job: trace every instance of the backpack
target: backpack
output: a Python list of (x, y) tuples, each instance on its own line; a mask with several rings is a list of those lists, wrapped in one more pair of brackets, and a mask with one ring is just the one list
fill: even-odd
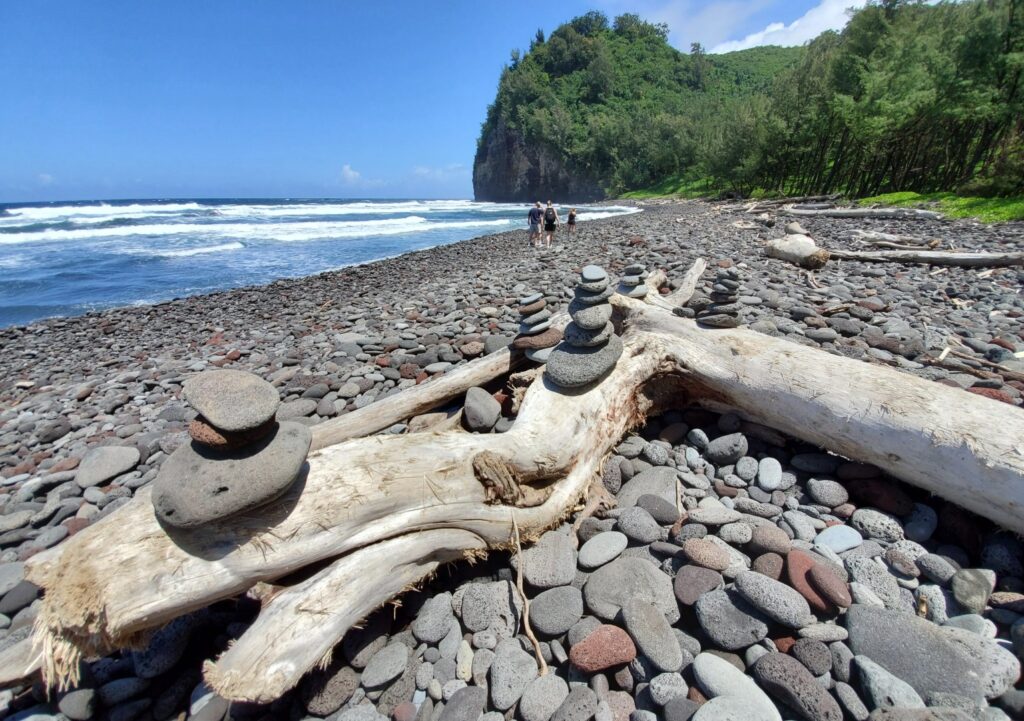
[(554, 223), (556, 220), (556, 213), (554, 209), (549, 207), (545, 210), (544, 219), (546, 223)]

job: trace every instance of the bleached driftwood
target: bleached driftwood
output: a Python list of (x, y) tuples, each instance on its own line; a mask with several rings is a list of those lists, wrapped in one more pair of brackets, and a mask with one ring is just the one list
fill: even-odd
[(830, 257), (829, 251), (819, 247), (811, 237), (801, 234), (788, 234), (781, 238), (770, 240), (766, 245), (766, 252), (768, 256), (783, 260), (808, 269), (817, 269), (823, 267)]
[(887, 243), (904, 246), (913, 246), (915, 250), (933, 246), (931, 244), (939, 243), (937, 239), (922, 238), (913, 236), (858, 229), (849, 233), (844, 236), (856, 242), (883, 247), (879, 244)]
[[(446, 561), (510, 545), (513, 512), (527, 540), (563, 519), (598, 477), (602, 461), (620, 437), (653, 410), (697, 402), (714, 409), (735, 408), (746, 421), (769, 426), (845, 456), (873, 464), (1019, 532), (1024, 530), (1024, 414), (990, 400), (908, 375), (741, 329), (707, 330), (657, 304), (614, 296), (615, 320), (625, 347), (617, 366), (598, 384), (583, 391), (563, 392), (538, 377), (527, 390), (513, 429), (502, 435), (474, 435), (461, 430), (356, 438), (321, 448), (309, 455), (307, 475), (279, 501), (253, 513), (170, 536), (156, 521), (146, 489), (112, 515), (28, 563), (28, 577), (45, 589), (36, 629), (45, 674), (52, 683), (72, 675), (80, 656), (143, 642), (147, 633), (177, 616), (243, 592), (260, 582), (286, 583), (288, 574), (315, 566), (323, 569), (271, 597), (250, 629), (205, 672), (209, 683), (228, 699), (269, 701), (295, 685), (357, 620)], [(654, 288), (663, 278), (656, 272), (648, 282)]]
[(919, 250), (901, 250), (853, 251), (830, 249), (829, 253), (833, 258), (871, 262), (893, 262), (963, 267), (1000, 267), (1024, 265), (1024, 252), (993, 253), (979, 252), (975, 253)]
[(779, 212), (784, 215), (808, 217), (858, 218), (917, 220), (939, 220), (943, 218), (942, 214), (932, 211), (908, 208), (842, 208), (820, 209), (803, 209), (791, 207), (783, 207)]

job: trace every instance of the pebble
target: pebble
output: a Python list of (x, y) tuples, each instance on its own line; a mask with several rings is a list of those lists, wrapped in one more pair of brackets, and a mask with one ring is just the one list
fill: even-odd
[(572, 688), (567, 696), (551, 717), (551, 721), (587, 721), (596, 715), (598, 704), (597, 695), (589, 688), (583, 685)]
[(789, 552), (791, 545), (791, 541), (788, 535), (781, 529), (773, 525), (766, 524), (756, 526), (752, 531), (750, 543), (750, 549), (757, 554), (772, 553), (783, 555)]
[(781, 721), (781, 717), (774, 704), (752, 678), (732, 664), (715, 654), (709, 653), (701, 653), (694, 658), (692, 669), (695, 681), (706, 696), (712, 699), (719, 698), (735, 698), (744, 699), (748, 705), (744, 716), (708, 716), (712, 719), (736, 719), (743, 721), (750, 719), (762, 719), (773, 721)]
[(640, 652), (659, 670), (667, 672), (675, 672), (681, 668), (683, 661), (682, 651), (669, 623), (661, 611), (651, 603), (635, 598), (629, 600), (622, 609), (622, 616), (627, 631), (633, 639)]
[(735, 577), (735, 587), (739, 594), (756, 609), (773, 620), (791, 628), (798, 629), (815, 622), (808, 603), (798, 592), (786, 585), (754, 571), (743, 571)]
[(719, 590), (724, 587), (724, 580), (721, 574), (711, 569), (695, 565), (685, 565), (678, 570), (673, 586), (676, 597), (680, 603), (686, 606), (693, 606), (699, 598), (710, 591)]
[(583, 589), (584, 599), (587, 608), (599, 618), (608, 621), (615, 619), (627, 601), (636, 598), (652, 603), (673, 623), (679, 619), (680, 613), (673, 591), (671, 579), (652, 562), (642, 558), (628, 557), (619, 557), (592, 573)]
[(85, 455), (79, 465), (75, 479), (78, 485), (83, 489), (99, 485), (129, 471), (139, 463), (141, 457), (138, 449), (132, 446), (101, 446), (92, 449)]
[(523, 721), (548, 721), (569, 694), (569, 687), (565, 680), (553, 673), (549, 673), (530, 682), (523, 693), (519, 706), (519, 714)]
[(854, 512), (850, 520), (851, 525), (857, 530), (868, 537), (891, 543), (904, 539), (903, 528), (897, 519), (880, 511), (868, 508), (861, 508)]
[(728, 553), (706, 538), (690, 538), (683, 541), (683, 552), (689, 560), (693, 563), (715, 571), (724, 571), (731, 565), (731, 558)]
[(908, 684), (887, 671), (867, 657), (859, 654), (854, 660), (859, 674), (860, 686), (871, 708), (893, 707), (898, 708), (925, 708), (925, 703), (914, 689)]
[(824, 529), (816, 535), (813, 542), (817, 546), (823, 546), (838, 554), (843, 553), (859, 546), (864, 542), (863, 536), (855, 528), (845, 525), (835, 525)]
[(571, 584), (576, 572), (577, 553), (568, 534), (555, 530), (543, 534), (537, 543), (523, 552), (524, 563), (523, 576), (528, 583), (537, 588), (549, 588)]
[(538, 671), (534, 657), (523, 650), (518, 641), (513, 639), (507, 639), (500, 642), (495, 650), (495, 655), (490, 667), (489, 676), (489, 686), (491, 701), (497, 710), (506, 711), (518, 701), (527, 685), (537, 677)]
[(571, 586), (562, 586), (549, 589), (540, 594), (531, 601), (530, 610), (530, 621), (536, 631), (540, 634), (551, 637), (559, 636), (565, 633), (583, 617), (583, 598), (579, 589)]
[(599, 567), (618, 557), (628, 544), (628, 539), (624, 534), (617, 531), (608, 531), (596, 534), (579, 549), (578, 560), (580, 568), (591, 569)]
[(484, 388), (472, 387), (466, 391), (463, 408), (463, 417), (467, 430), (484, 433), (488, 432), (494, 427), (501, 415), (501, 406)]
[(454, 614), (452, 608), (452, 597), (450, 593), (444, 592), (426, 600), (410, 628), (418, 640), (432, 644), (439, 642), (448, 632), (454, 619)]
[(634, 506), (629, 508), (623, 509), (617, 520), (618, 529), (630, 539), (643, 544), (648, 544), (659, 540), (662, 536), (662, 530), (657, 521), (646, 510), (639, 506)]
[(580, 641), (571, 647), (569, 657), (575, 667), (586, 673), (595, 673), (628, 663), (636, 657), (636, 646), (628, 633), (617, 626), (605, 624), (593, 630)]
[(806, 668), (796, 659), (781, 653), (770, 653), (761, 657), (753, 666), (753, 674), (761, 686), (780, 701), (793, 709), (801, 716), (812, 721), (842, 721), (843, 713), (835, 699), (820, 685)]
[(718, 646), (727, 650), (735, 650), (744, 648), (765, 638), (768, 633), (768, 627), (760, 613), (751, 606), (735, 591), (718, 590), (707, 593), (700, 597), (694, 606), (699, 623), (706, 635)]
[(950, 581), (951, 590), (956, 601), (969, 613), (980, 614), (986, 607), (989, 597), (994, 589), (996, 578), (994, 573), (987, 569), (962, 569), (955, 572)]
[(746, 437), (738, 432), (721, 436), (709, 442), (706, 449), (705, 454), (711, 462), (718, 466), (733, 464), (746, 454), (748, 449), (748, 443)]
[(188, 378), (183, 385), (183, 398), (216, 428), (230, 432), (242, 432), (257, 428), (273, 418), (280, 402), (278, 391), (274, 386), (255, 374), (234, 370), (214, 370), (199, 373)]

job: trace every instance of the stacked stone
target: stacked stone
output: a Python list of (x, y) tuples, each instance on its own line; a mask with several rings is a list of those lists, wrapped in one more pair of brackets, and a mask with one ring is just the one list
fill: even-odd
[(623, 350), (622, 340), (615, 334), (611, 318), (612, 308), (608, 300), (614, 292), (605, 269), (589, 264), (581, 270), (581, 279), (576, 288), (574, 298), (567, 309), (573, 320), (565, 329), (563, 342), (551, 351), (546, 368), (546, 377), (557, 386), (565, 388), (574, 388), (588, 385), (598, 380), (613, 368)]
[(547, 362), (552, 349), (562, 340), (562, 332), (551, 325), (552, 314), (541, 292), (536, 292), (519, 299), (518, 306), (520, 317), (519, 335), (512, 342), (512, 348), (525, 350), (528, 358), (539, 363)]
[(231, 370), (217, 370), (200, 373), (188, 379), (183, 386), (184, 397), (199, 414), (188, 426), (192, 442), (182, 445), (163, 463), (154, 482), (152, 501), (158, 518), (166, 525), (178, 528), (193, 528), (254, 509), (283, 495), (300, 476), (311, 442), (310, 430), (302, 424), (274, 420), (280, 403), (277, 388), (253, 374)]
[(620, 286), (619, 293), (628, 297), (637, 299), (644, 298), (647, 294), (649, 289), (644, 282), (649, 275), (642, 264), (633, 264), (628, 266), (624, 270), (624, 274), (620, 279)]
[(722, 268), (717, 271), (710, 297), (711, 302), (696, 313), (696, 320), (702, 325), (718, 328), (732, 328), (740, 325), (738, 295), (741, 284), (741, 275), (736, 267)]

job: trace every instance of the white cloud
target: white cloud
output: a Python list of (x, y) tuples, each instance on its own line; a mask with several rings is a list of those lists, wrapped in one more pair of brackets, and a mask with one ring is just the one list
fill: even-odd
[(669, 40), (671, 44), (685, 52), (689, 52), (691, 42), (698, 42), (708, 48), (735, 36), (746, 24), (749, 18), (767, 8), (777, 4), (778, 0), (716, 0), (712, 2), (693, 0), (604, 0), (602, 4), (611, 16), (627, 12), (636, 13), (649, 22), (663, 22), (669, 26)]
[(49, 185), (53, 183), (55, 179), (51, 174), (45, 173), (39, 173), (37, 176), (37, 180), (39, 184), (44, 186)]
[(723, 42), (713, 46), (710, 53), (723, 53), (765, 45), (793, 46), (801, 45), (827, 30), (838, 30), (844, 27), (849, 19), (848, 9), (864, 7), (866, 0), (823, 0), (791, 23), (773, 22), (760, 31), (749, 34), (742, 39)]
[(344, 185), (357, 185), (361, 179), (361, 173), (350, 166), (352, 165), (345, 163), (341, 170), (341, 180)]
[(365, 189), (378, 188), (387, 184), (384, 180), (368, 178), (363, 176), (362, 173), (355, 169), (350, 164), (346, 163), (342, 166), (340, 174), (340, 181), (343, 186), (352, 189)]

